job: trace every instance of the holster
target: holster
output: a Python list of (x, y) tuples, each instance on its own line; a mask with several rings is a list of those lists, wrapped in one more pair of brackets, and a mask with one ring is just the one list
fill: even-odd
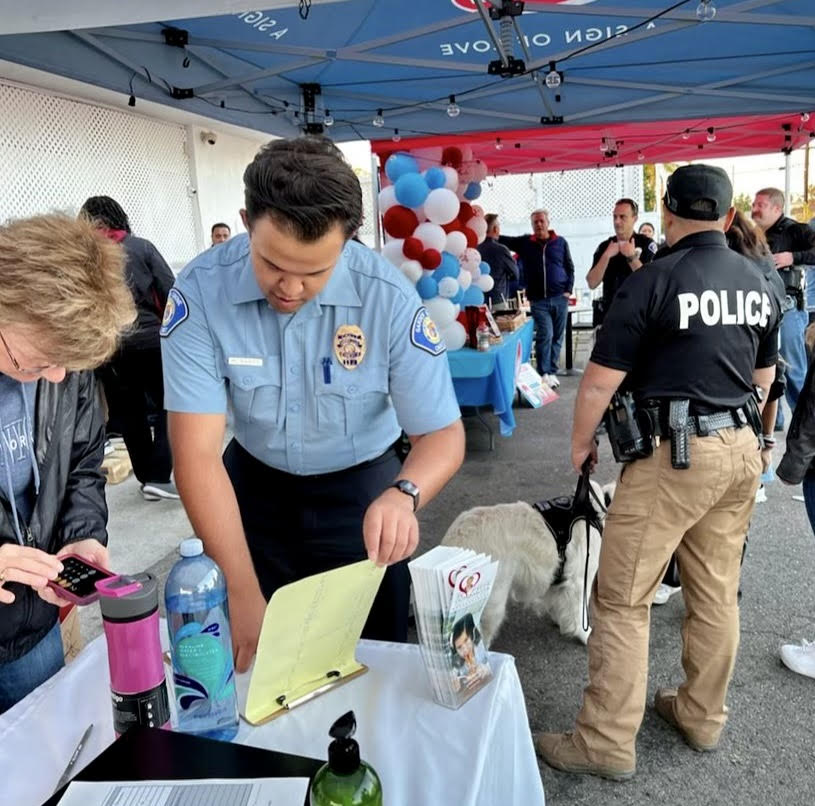
[(671, 444), (671, 464), (674, 469), (688, 469), (690, 465), (689, 432), (689, 417), (690, 401), (686, 399), (674, 399), (669, 402), (668, 422)]

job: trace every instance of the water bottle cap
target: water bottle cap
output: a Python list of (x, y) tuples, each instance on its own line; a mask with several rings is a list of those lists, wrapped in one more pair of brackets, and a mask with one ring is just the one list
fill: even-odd
[(185, 558), (199, 556), (204, 552), (202, 540), (198, 538), (194, 537), (186, 539), (180, 544), (179, 549), (180, 555)]

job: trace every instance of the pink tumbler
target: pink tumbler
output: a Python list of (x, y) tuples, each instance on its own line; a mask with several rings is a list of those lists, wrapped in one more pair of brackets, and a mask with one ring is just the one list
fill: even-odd
[(141, 584), (142, 589), (118, 598), (100, 597), (100, 604), (107, 643), (115, 730), (117, 737), (136, 725), (165, 728), (170, 727), (170, 711), (159, 634), (158, 597), (158, 584), (155, 577), (147, 573), (134, 576)]

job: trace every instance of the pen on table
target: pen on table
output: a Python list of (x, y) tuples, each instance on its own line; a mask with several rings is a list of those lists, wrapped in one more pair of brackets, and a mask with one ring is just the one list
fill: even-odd
[(94, 727), (93, 722), (85, 730), (76, 747), (70, 759), (57, 784), (55, 791), (58, 790), (68, 782), (78, 759)]

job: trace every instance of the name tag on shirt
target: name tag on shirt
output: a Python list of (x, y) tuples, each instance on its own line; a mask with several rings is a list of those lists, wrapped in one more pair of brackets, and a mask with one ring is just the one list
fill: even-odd
[(264, 362), (263, 358), (249, 357), (243, 357), (231, 356), (227, 358), (227, 363), (232, 366), (260, 367), (263, 366)]

